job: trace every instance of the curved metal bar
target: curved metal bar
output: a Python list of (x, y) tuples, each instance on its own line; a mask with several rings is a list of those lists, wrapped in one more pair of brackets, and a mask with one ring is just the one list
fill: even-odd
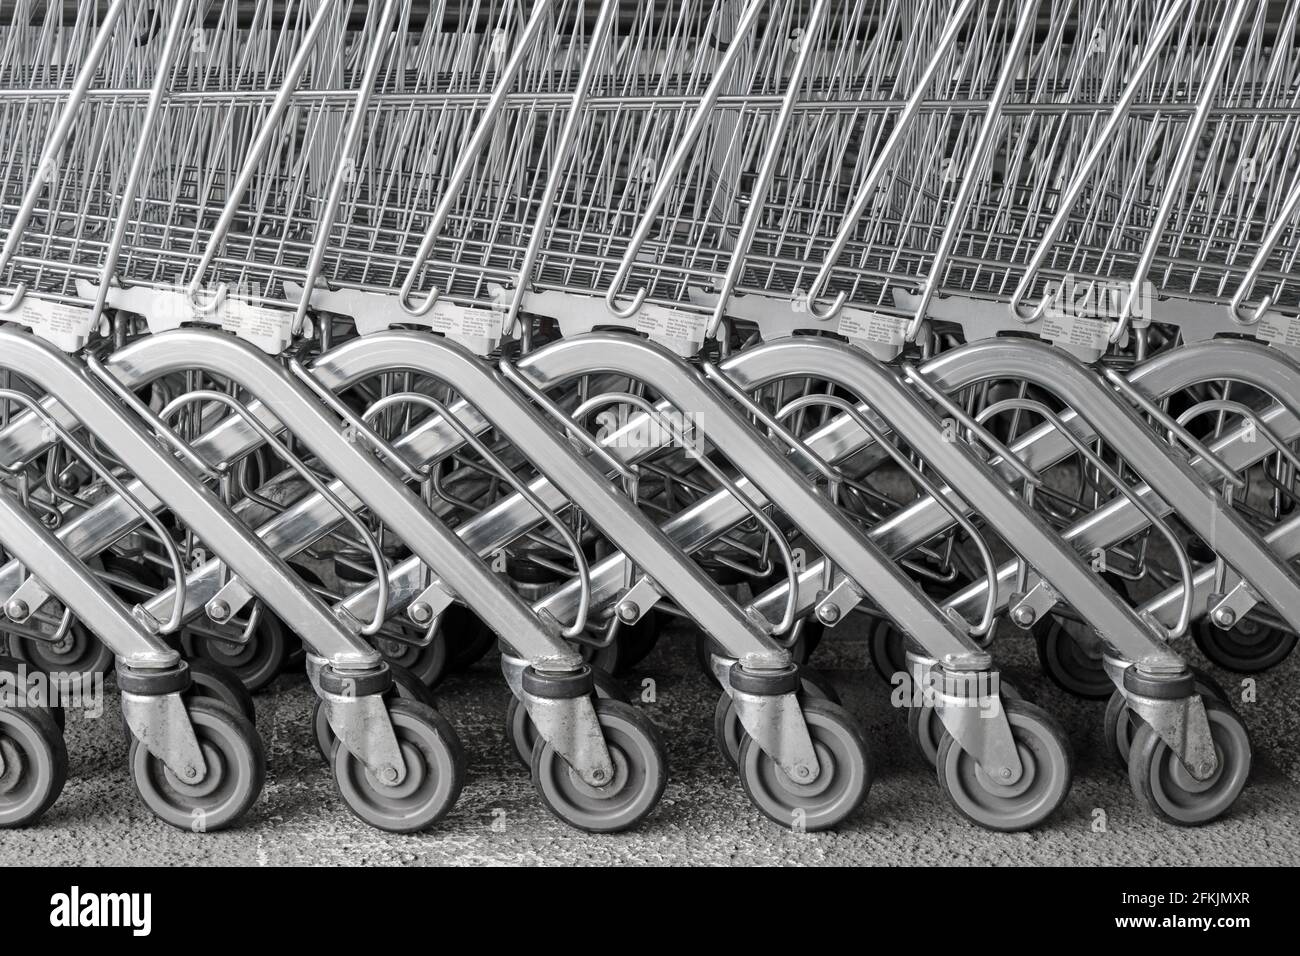
[[(0, 275), (6, 269), (16, 250), (22, 234), (31, 220), (45, 184), (46, 173), (53, 167), (58, 153), (62, 150), (110, 43), (113, 33), (128, 4), (128, 0), (112, 0), (105, 13), (53, 129), (47, 137), (33, 178), (28, 186), (4, 244), (0, 248)], [(12, 312), (21, 302), (27, 290), (26, 283), (20, 283), (9, 301), (0, 307), (0, 313)]]
[[(108, 468), (103, 465), (73, 434), (44, 410), (34, 398), (10, 389), (0, 389), (0, 401), (7, 401), (24, 406), (41, 420), (112, 492), (120, 496), (158, 536), (172, 566), (173, 578), (178, 584), (185, 579), (184, 563), (171, 536), (151, 510), (145, 507)], [(184, 621), (184, 597), (178, 591), (171, 614), (158, 633), (171, 634), (179, 630)], [(0, 471), (12, 474), (16, 473), (8, 466), (0, 462)]]
[[(776, 543), (786, 567), (787, 577), (793, 586), (795, 580), (794, 571), (795, 561), (792, 549), (777, 525), (746, 493), (706, 456), (701, 455), (698, 460), (700, 465), (729, 493), (733, 495), (768, 533)], [(679, 444), (686, 445), (686, 435), (660, 411), (643, 398), (627, 393), (607, 393), (584, 402), (580, 408), (585, 409), (595, 403), (602, 402), (606, 404), (623, 403), (638, 408), (660, 427), (667, 428)], [(773, 637), (787, 632), (794, 623), (794, 601), (793, 592), (786, 611), (772, 630)]]
[[(1017, 409), (1030, 411), (1044, 418), (1072, 443), (1083, 458), (1124, 497), (1129, 500), (1168, 543), (1175, 555), (1188, 597), (1175, 624), (1166, 637), (1170, 640), (1183, 636), (1190, 624), (1192, 612), (1190, 597), (1193, 573), (1190, 561), (1185, 548), (1176, 534), (1162, 518), (1136, 494), (1128, 484), (1086, 443), (1065, 426), (1061, 419), (1044, 404), (1030, 399), (1013, 399), (998, 401), (981, 411), (978, 419), (982, 422), (1005, 410)], [(997, 585), (995, 580), (988, 583), (990, 599), (996, 600)]]
[(1169, 0), (1168, 9), (1152, 33), (1145, 53), (1128, 79), (1128, 83), (1112, 110), (1102, 130), (1093, 139), (1092, 145), (1057, 204), (1057, 211), (1040, 240), (1009, 300), (1008, 306), (1013, 316), (1026, 324), (1041, 318), (1045, 310), (1047, 297), (1026, 316), (1022, 303), (1075, 205), (1116, 130), (1127, 116), (1145, 78), (1157, 61), (1163, 45), (1183, 20), (1182, 14), (1190, 0)]
[(994, 132), (1002, 118), (1001, 110), (1019, 72), (1020, 60), (1037, 24), (1037, 16), (1040, 0), (1022, 0), (1020, 13), (1010, 46), (1004, 55), (996, 86), (986, 108), (964, 177), (949, 207), (946, 227), (943, 231), (915, 311), (904, 332), (905, 341), (911, 343), (915, 341), (925, 319), (927, 310), (943, 279), (943, 270), (963, 224), (965, 214), (976, 185), (982, 176), (994, 143)]
[(676, 148), (658, 179), (646, 209), (631, 238), (605, 296), (606, 307), (611, 314), (622, 320), (630, 319), (640, 311), (648, 295), (648, 287), (642, 287), (634, 293), (632, 303), (624, 309), (616, 305), (619, 294), (634, 266), (636, 257), (653, 228), (655, 218), (666, 200), (681, 167), (689, 155), (700, 133), (709, 119), (724, 84), (744, 48), (743, 40), (754, 26), (768, 0), (746, 0), (746, 4), (736, 25), (726, 50), (699, 102)]
[[(980, 637), (990, 633), (995, 615), (996, 595), (996, 563), (984, 537), (961, 509), (952, 504), (939, 488), (875, 426), (848, 401), (834, 395), (807, 395), (791, 401), (778, 412), (778, 417), (785, 417), (801, 408), (816, 404), (837, 408), (862, 428), (921, 489), (943, 505), (955, 522), (968, 534), (979, 553), (985, 568), (990, 595), (978, 625), (969, 628), (968, 633), (973, 637)], [(790, 602), (794, 601), (797, 582), (791, 581)]]
[[(260, 436), (266, 447), (272, 448), (309, 487), (328, 501), (360, 536), (375, 563), (377, 576), (382, 579), (384, 589), (387, 582), (386, 567), (381, 548), (367, 527), (329, 489), (322, 481), (240, 402), (225, 393), (202, 389), (178, 396), (162, 409), (159, 416), (164, 422), (181, 408), (195, 401), (210, 401), (228, 408), (247, 423)], [(381, 614), (360, 630), (364, 636), (373, 636), (383, 627), (384, 619)]]
[(933, 52), (895, 123), (887, 142), (875, 159), (851, 207), (844, 217), (836, 237), (807, 293), (808, 312), (818, 321), (828, 321), (838, 315), (847, 299), (847, 293), (840, 292), (826, 312), (818, 312), (815, 302), (828, 283), (832, 269), (844, 251), (858, 223), (875, 194), (896, 153), (907, 135), (938, 69), (956, 39), (974, 4), (974, 0), (961, 0), (949, 18)]
[(303, 293), (292, 320), (291, 335), (295, 337), (301, 334), (310, 307), (311, 293), (317, 286), (323, 271), (325, 259), (329, 248), (330, 236), (343, 196), (349, 165), (365, 127), (367, 113), (383, 62), (383, 54), (388, 48), (392, 25), (400, 0), (385, 0), (378, 18), (373, 46), (367, 56), (365, 69), (359, 84), (346, 133), (339, 153), (340, 161), (331, 181), (330, 189), (316, 227), (317, 235), (312, 247), (303, 281)]
[(1255, 429), (1266, 437), (1275, 448), (1278, 454), (1296, 469), (1300, 471), (1300, 456), (1272, 429), (1266, 424), (1258, 412), (1239, 402), (1223, 399), (1209, 399), (1201, 402), (1184, 411), (1177, 419), (1179, 426), (1185, 426), (1190, 421), (1205, 414), (1222, 411), (1237, 415), (1251, 422)]
[[(508, 466), (454, 416), (446, 406), (430, 396), (418, 393), (406, 392), (393, 394), (380, 399), (367, 410), (364, 417), (368, 422), (385, 409), (397, 404), (414, 404), (421, 405), (441, 416), (479, 456), (486, 460), (508, 485), (532, 505), (561, 537), (573, 557), (583, 595), (573, 622), (560, 633), (568, 640), (582, 635), (585, 630), (590, 606), (590, 588), (589, 571), (585, 555), (572, 530), (521, 481)], [(380, 595), (377, 601), (379, 608), (387, 607), (387, 572), (381, 570)]]
[(769, 142), (749, 195), (749, 205), (739, 231), (719, 290), (717, 303), (705, 331), (706, 337), (714, 339), (725, 317), (727, 306), (742, 275), (746, 256), (760, 223), (766, 198), (775, 175), (784, 141), (798, 101), (807, 67), (829, 5), (829, 0), (816, 0), (803, 31), (796, 59), (790, 71), (780, 110), (767, 133)]
[(441, 293), (435, 286), (422, 303), (414, 303), (412, 297), (415, 284), (450, 214), (452, 206), (483, 146), (491, 132), (530, 46), (540, 31), (550, 11), (552, 0), (534, 0), (532, 11), (514, 51), (498, 76), (497, 84), (469, 141), (461, 151), (446, 188), (436, 208), (429, 227), (398, 293), (398, 301), (403, 310), (412, 316), (423, 317), (430, 314)]

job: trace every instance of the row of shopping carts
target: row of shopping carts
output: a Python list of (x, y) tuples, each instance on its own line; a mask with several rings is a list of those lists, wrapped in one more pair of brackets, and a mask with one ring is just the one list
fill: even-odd
[(610, 675), (637, 664), (669, 617), (697, 628), (702, 669), (720, 685), (716, 740), (754, 805), (780, 825), (816, 831), (846, 821), (866, 799), (874, 769), (864, 733), (808, 659), (850, 617), (867, 618), (873, 662), (900, 693), (910, 733), (954, 808), (981, 827), (1023, 831), (1050, 818), (1071, 788), (1072, 749), (1059, 723), (999, 677), (996, 639), (1032, 633), (1045, 671), (1066, 691), (1107, 702), (1104, 734), (1141, 801), (1166, 820), (1194, 826), (1226, 813), (1245, 786), (1253, 756), (1246, 726), (1213, 679), (1189, 666), (1187, 636), (1219, 667), (1256, 673), (1285, 659), (1300, 634), (1299, 369), (1300, 3), (1256, 0), (480, 0), (171, 0), (0, 4), (0, 592), (8, 689), (0, 713), (0, 827), (32, 823), (57, 799), (67, 773), (60, 703), (94, 675), (115, 670), (138, 794), (162, 821), (208, 831), (235, 823), (259, 795), (266, 766), (250, 698), (287, 668), (305, 669), (316, 695), (313, 731), (345, 805), (373, 826), (402, 833), (430, 828), (457, 802), (467, 757), (431, 689), (496, 646), (512, 698), (506, 729), (544, 804), (569, 825), (596, 832), (633, 828), (655, 809), (668, 774), (657, 729)]

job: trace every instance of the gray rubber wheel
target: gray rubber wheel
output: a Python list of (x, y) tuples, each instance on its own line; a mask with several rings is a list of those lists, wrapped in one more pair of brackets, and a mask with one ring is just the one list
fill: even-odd
[(234, 672), (225, 667), (210, 660), (199, 658), (187, 662), (192, 684), (186, 696), (192, 699), (212, 699), (224, 704), (243, 716), (252, 724), (256, 723), (255, 705), (250, 691)]
[[(512, 696), (508, 705), (505, 727), (506, 740), (515, 755), (524, 766), (531, 768), (533, 752), (538, 738), (536, 729), (527, 712), (526, 708), (518, 698)], [(630, 700), (621, 684), (608, 673), (593, 665), (592, 672), (595, 685), (596, 700), (611, 700), (630, 704)]]
[[(1123, 695), (1119, 690), (1115, 690), (1108, 701), (1104, 721), (1104, 737), (1108, 752), (1119, 769), (1128, 770), (1132, 741), (1142, 721), (1133, 715)], [(1223, 689), (1212, 676), (1196, 668), (1192, 668), (1196, 692), (1208, 700), (1214, 700), (1226, 704), (1227, 698)]]
[(1149, 806), (1155, 815), (1166, 821), (1185, 826), (1198, 826), (1216, 819), (1228, 811), (1244, 789), (1251, 769), (1252, 749), (1248, 732), (1239, 717), (1226, 705), (1210, 698), (1203, 698), (1219, 764), (1214, 774), (1207, 781), (1198, 781), (1188, 772), (1165, 743), (1148, 724), (1140, 723), (1133, 738), (1128, 766), (1130, 783), (1137, 798)]
[[(437, 707), (436, 699), (430, 689), (414, 675), (400, 665), (388, 661), (388, 666), (393, 679), (392, 687), (385, 696), (387, 700), (407, 700), (423, 704), (436, 711)], [(331, 762), (336, 738), (320, 700), (316, 698), (313, 703), (312, 720), (315, 741), (318, 752), (327, 762)]]
[(1115, 687), (1103, 665), (1104, 646), (1094, 634), (1071, 634), (1071, 625), (1083, 631), (1083, 625), (1068, 624), (1049, 614), (1039, 621), (1033, 629), (1040, 665), (1045, 673), (1054, 684), (1073, 696), (1091, 700), (1105, 700)]
[(431, 689), (439, 685), (449, 672), (449, 655), (446, 636), (438, 630), (429, 644), (423, 647), (399, 641), (380, 634), (372, 641), (387, 660), (408, 670), (426, 686)]
[(799, 783), (788, 775), (746, 735), (742, 741), (739, 754), (739, 772), (743, 788), (753, 804), (767, 817), (782, 826), (797, 830), (812, 832), (831, 828), (849, 817), (865, 800), (873, 780), (873, 765), (865, 738), (853, 719), (843, 707), (828, 701), (812, 699), (804, 704), (804, 713), (820, 768), (817, 778), (808, 784)]
[(134, 785), (143, 802), (160, 820), (177, 828), (197, 832), (219, 831), (237, 822), (258, 799), (265, 779), (266, 760), (262, 744), (252, 724), (243, 715), (214, 699), (192, 698), (185, 703), (206, 763), (207, 773), (198, 784), (186, 783), (175, 775), (135, 739), (131, 740), (129, 762)]
[(60, 683), (79, 682), (82, 694), (94, 694), (93, 681), (97, 675), (103, 675), (112, 670), (114, 663), (113, 653), (79, 621), (74, 621), (67, 635), (57, 644), (10, 635), (9, 651), (12, 656), (25, 662), (29, 667), (64, 678)]
[(1298, 641), (1297, 635), (1262, 623), (1247, 617), (1229, 630), (1218, 629), (1207, 617), (1198, 621), (1193, 630), (1193, 636), (1197, 645), (1210, 661), (1226, 670), (1241, 673), (1259, 673), (1278, 665), (1292, 653)]
[(432, 708), (414, 701), (397, 699), (388, 703), (388, 710), (406, 768), (406, 777), (399, 785), (391, 786), (383, 783), (344, 747), (334, 746), (333, 771), (338, 792), (351, 811), (364, 822), (381, 830), (396, 833), (413, 833), (427, 829), (439, 821), (453, 808), (463, 786), (465, 761), (461, 744), (449, 722)]
[[(715, 708), (714, 721), (715, 742), (722, 757), (733, 770), (738, 767), (739, 753), (744, 731), (734, 707), (731, 695), (723, 691)], [(836, 704), (841, 704), (839, 696), (832, 685), (818, 672), (810, 668), (800, 667), (800, 689), (797, 696), (801, 704), (811, 700), (824, 700)]]
[(27, 825), (37, 820), (57, 799), (66, 781), (68, 766), (68, 756), (64, 741), (52, 716), (44, 707), (0, 706), (0, 752), (4, 759), (4, 770), (0, 774), (0, 828), (13, 828)]
[(181, 634), (181, 647), (186, 657), (193, 661), (208, 661), (223, 667), (232, 673), (250, 693), (263, 689), (275, 679), (284, 668), (290, 652), (289, 645), (282, 624), (270, 612), (264, 612), (248, 642), (243, 644), (186, 631)]
[(962, 749), (950, 735), (945, 734), (939, 748), (937, 770), (940, 787), (956, 809), (969, 820), (987, 829), (1003, 832), (1014, 832), (1032, 829), (1050, 817), (1059, 807), (1068, 793), (1073, 776), (1073, 756), (1064, 732), (1053, 718), (1037, 706), (1018, 700), (1004, 700), (1004, 706), (1025, 772), (1014, 784), (1004, 785), (986, 774), (971, 755)]
[(595, 702), (596, 713), (614, 765), (614, 778), (607, 787), (596, 788), (583, 781), (546, 741), (539, 741), (532, 756), (532, 774), (534, 785), (543, 802), (559, 819), (580, 830), (595, 833), (621, 832), (636, 827), (657, 805), (663, 793), (667, 778), (667, 762), (658, 731), (648, 717), (630, 704), (602, 699)]

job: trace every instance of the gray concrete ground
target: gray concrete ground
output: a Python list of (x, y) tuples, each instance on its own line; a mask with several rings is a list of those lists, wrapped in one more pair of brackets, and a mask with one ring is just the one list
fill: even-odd
[[(1200, 829), (1182, 829), (1158, 822), (1135, 802), (1125, 774), (1111, 765), (1102, 745), (1102, 704), (1075, 701), (1053, 687), (1038, 671), (1029, 639), (1009, 636), (998, 644), (998, 658), (1028, 693), (1067, 726), (1077, 762), (1073, 791), (1057, 817), (1035, 833), (1007, 835), (985, 832), (966, 822), (946, 805), (931, 772), (910, 749), (903, 713), (890, 707), (888, 691), (868, 662), (863, 628), (856, 621), (829, 635), (815, 658), (866, 730), (876, 761), (876, 781), (862, 810), (835, 833), (793, 834), (779, 829), (754, 810), (714, 749), (711, 727), (716, 691), (695, 666), (687, 631), (671, 632), (626, 682), (637, 693), (644, 678), (655, 681), (656, 703), (645, 705), (666, 739), (672, 777), (660, 807), (637, 833), (594, 837), (570, 830), (548, 813), (533, 792), (527, 771), (512, 759), (501, 734), (508, 695), (491, 658), (443, 685), (440, 704), (464, 740), (470, 763), (465, 789), (456, 810), (434, 831), (415, 837), (389, 836), (362, 825), (342, 804), (309, 738), (310, 691), (302, 677), (283, 677), (257, 701), (259, 726), (270, 760), (265, 796), (238, 830), (205, 836), (179, 832), (155, 821), (133, 793), (126, 771), (126, 750), (118, 719), (70, 719), (67, 736), (72, 761), (68, 786), (55, 806), (34, 829), (0, 833), (0, 860), (7, 864), (323, 865), (518, 864), (1048, 864), (1232, 865), (1300, 863), (1300, 719), (1294, 706), (1300, 667), (1297, 657), (1257, 680), (1257, 702), (1238, 705), (1253, 735), (1256, 756), (1251, 784), (1229, 817)], [(1238, 695), (1240, 679), (1219, 671), (1220, 682)], [(1094, 831), (1095, 809), (1105, 811), (1106, 832)], [(108, 715), (115, 714), (116, 694), (110, 690)]]

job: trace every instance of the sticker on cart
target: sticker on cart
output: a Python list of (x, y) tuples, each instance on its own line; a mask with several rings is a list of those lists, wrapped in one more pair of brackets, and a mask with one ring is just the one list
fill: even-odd
[(1042, 337), (1055, 344), (1093, 351), (1104, 352), (1108, 346), (1113, 323), (1103, 319), (1096, 319), (1066, 314), (1055, 314), (1050, 312), (1044, 317), (1041, 332)]
[(25, 297), (17, 313), (17, 322), (33, 330), (37, 336), (66, 351), (80, 350), (86, 343), (94, 326), (92, 309), (61, 303), (51, 302), (31, 297)]
[(667, 346), (680, 354), (691, 355), (698, 351), (704, 342), (708, 319), (704, 314), (650, 305), (643, 308), (637, 317), (637, 331), (647, 335), (651, 340)]
[(285, 349), (291, 340), (291, 330), (294, 313), (283, 310), (260, 307), (238, 300), (231, 300), (226, 303), (221, 314), (221, 327), (256, 346), (267, 354), (278, 355)]
[(873, 313), (851, 312), (846, 311), (841, 315), (837, 332), (855, 344), (863, 345), (867, 344), (900, 347), (905, 344), (905, 336), (908, 320), (897, 317)]
[(481, 355), (486, 355), (499, 344), (502, 315), (491, 309), (464, 307), (451, 303), (441, 301), (435, 305), (431, 320), (432, 329), (443, 334)]
[(1273, 313), (1267, 313), (1260, 319), (1258, 327), (1258, 337), (1276, 347), (1295, 350), (1300, 348), (1300, 319)]

